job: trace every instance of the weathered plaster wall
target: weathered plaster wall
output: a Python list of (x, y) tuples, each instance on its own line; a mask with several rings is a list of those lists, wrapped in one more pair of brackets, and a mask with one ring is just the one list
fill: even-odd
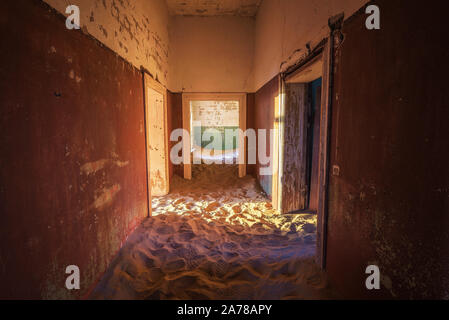
[[(38, 0), (0, 1), (0, 35), (2, 42), (0, 73), (0, 224), (2, 228), (0, 235), (0, 298), (78, 298), (86, 293), (105, 269), (129, 233), (147, 214), (143, 96), (141, 73), (98, 42), (79, 31), (66, 30), (64, 17)], [(65, 267), (77, 264), (81, 273), (81, 291), (68, 291), (65, 287)]]
[[(344, 41), (336, 54), (335, 91), (333, 102), (331, 153), (331, 166), (337, 166), (330, 180), (329, 229), (327, 267), (331, 283), (347, 297), (368, 298), (392, 297), (401, 298), (449, 298), (449, 240), (449, 169), (447, 160), (449, 156), (449, 107), (449, 96), (447, 88), (447, 43), (446, 13), (443, 2), (429, 6), (413, 6), (407, 1), (386, 1), (377, 1), (381, 11), (381, 30), (371, 32), (365, 28), (366, 16), (363, 12), (346, 22), (343, 29)], [(382, 278), (381, 291), (365, 289), (365, 268), (371, 264), (379, 265)]]
[(262, 0), (218, 0), (196, 1), (174, 0), (166, 0), (171, 14), (175, 15), (198, 16), (232, 15), (245, 16), (255, 16)]
[(171, 49), (170, 70), (171, 79), (169, 89), (177, 92), (252, 92), (253, 88), (254, 27), (254, 18), (244, 17), (190, 17), (176, 16), (172, 18), (170, 29)]
[[(352, 14), (368, 1), (364, 0), (312, 0), (308, 1), (288, 0), (264, 0), (259, 8), (256, 20), (255, 35), (254, 78), (254, 90), (257, 90), (280, 72), (280, 66), (283, 61), (287, 61), (283, 68), (292, 63), (307, 52), (306, 45), (309, 41), (312, 47), (322, 40), (328, 33), (328, 18), (344, 11), (346, 18)], [(295, 53), (299, 49), (301, 50)]]
[(81, 26), (84, 32), (88, 33), (94, 37), (138, 68), (143, 66), (165, 86), (168, 82), (168, 71), (170, 47), (168, 30), (169, 18), (168, 9), (165, 0), (74, 0), (69, 2), (65, 0), (43, 0), (65, 15), (65, 11), (68, 3), (79, 6), (81, 15)]
[(200, 121), (202, 126), (209, 127), (220, 127), (224, 126), (233, 127), (239, 127), (239, 105), (238, 101), (191, 101), (191, 108), (193, 121)]

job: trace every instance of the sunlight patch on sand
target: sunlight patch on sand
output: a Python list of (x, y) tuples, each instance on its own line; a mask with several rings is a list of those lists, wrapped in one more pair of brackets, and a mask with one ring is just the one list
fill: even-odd
[(253, 177), (237, 178), (237, 166), (202, 166), (194, 167), (192, 182), (174, 176), (172, 193), (166, 196), (153, 198), (153, 217), (146, 220), (130, 237), (91, 296), (98, 299), (316, 299), (333, 297), (327, 286), (326, 277), (313, 262), (316, 245), (316, 214), (281, 215), (276, 211), (257, 185)]

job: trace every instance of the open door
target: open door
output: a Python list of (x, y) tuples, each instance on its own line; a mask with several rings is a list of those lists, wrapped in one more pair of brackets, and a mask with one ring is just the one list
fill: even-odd
[(332, 35), (323, 42), (322, 47), (318, 47), (302, 62), (283, 73), (281, 86), (283, 99), (281, 107), (282, 121), (281, 142), (279, 165), (282, 171), (281, 182), (279, 187), (280, 203), (278, 207), (282, 213), (299, 213), (304, 212), (317, 214), (317, 263), (323, 268), (325, 267), (327, 222), (329, 155), (331, 100), (331, 77), (332, 55), (334, 43)]
[(168, 158), (169, 154), (168, 149), (167, 102), (166, 95), (166, 89), (160, 83), (156, 81), (148, 74), (144, 72), (145, 104), (147, 146), (147, 160), (151, 165), (148, 164), (148, 179), (150, 191), (152, 196), (162, 196), (168, 194), (169, 190), (169, 167)]
[(308, 162), (308, 139), (309, 118), (310, 108), (308, 99), (307, 84), (303, 83), (286, 83), (285, 88), (284, 131), (284, 146), (283, 169), (282, 192), (282, 212), (287, 213), (305, 210), (307, 208), (309, 195)]

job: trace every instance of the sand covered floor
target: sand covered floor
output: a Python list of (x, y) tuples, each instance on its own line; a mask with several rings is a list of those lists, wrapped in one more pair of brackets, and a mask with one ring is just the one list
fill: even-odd
[(193, 181), (186, 181), (177, 176), (173, 177), (173, 190), (168, 196), (153, 198), (153, 217), (146, 220), (129, 238), (91, 295), (95, 299), (321, 299), (334, 297), (327, 287), (325, 276), (313, 262), (316, 243), (316, 216), (311, 214), (291, 215), (281, 215), (272, 209), (270, 202), (259, 189), (253, 177), (237, 178), (237, 166), (202, 165), (194, 167)]

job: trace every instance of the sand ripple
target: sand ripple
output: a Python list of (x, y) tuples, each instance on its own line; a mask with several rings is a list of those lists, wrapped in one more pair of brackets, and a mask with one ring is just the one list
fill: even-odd
[(280, 215), (275, 211), (252, 177), (237, 179), (235, 166), (197, 166), (194, 171), (194, 180), (187, 181), (175, 176), (173, 183), (173, 190), (168, 196), (153, 198), (153, 217), (146, 220), (129, 238), (90, 297), (101, 299), (312, 299), (333, 297), (327, 286), (325, 276), (313, 262), (316, 243), (316, 216), (311, 214), (291, 215)]

